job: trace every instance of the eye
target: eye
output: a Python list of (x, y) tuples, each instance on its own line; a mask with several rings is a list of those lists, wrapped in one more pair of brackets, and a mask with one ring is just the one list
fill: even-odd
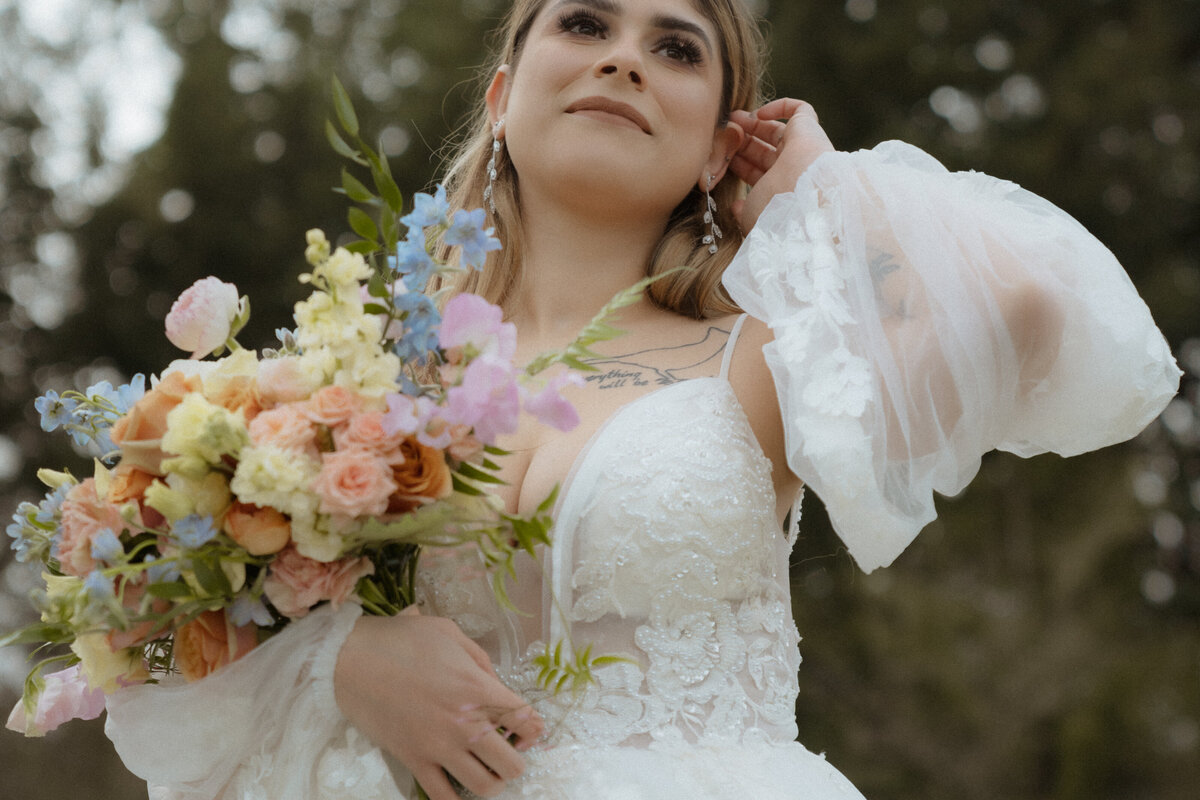
[(691, 40), (678, 36), (672, 35), (663, 40), (656, 50), (670, 59), (693, 65), (701, 63), (703, 59), (703, 52), (700, 46)]
[(562, 15), (559, 20), (559, 28), (565, 32), (586, 37), (598, 37), (603, 36), (606, 30), (604, 25), (594, 14), (584, 11), (571, 11)]

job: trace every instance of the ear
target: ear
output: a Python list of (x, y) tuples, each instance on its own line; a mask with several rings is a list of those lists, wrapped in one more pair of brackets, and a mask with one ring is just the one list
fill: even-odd
[(488, 110), (490, 122), (494, 125), (503, 118), (506, 112), (511, 80), (511, 68), (507, 65), (503, 65), (497, 71), (485, 95), (485, 99)]
[(714, 135), (712, 149), (705, 165), (703, 174), (698, 178), (698, 186), (702, 192), (706, 189), (710, 174), (714, 185), (719, 182), (727, 170), (732, 159), (741, 148), (746, 136), (744, 130), (734, 122), (730, 121), (718, 127)]

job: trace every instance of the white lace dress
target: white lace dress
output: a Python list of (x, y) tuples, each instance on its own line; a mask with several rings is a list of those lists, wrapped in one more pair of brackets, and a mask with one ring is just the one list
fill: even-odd
[[(918, 150), (891, 142), (867, 153), (823, 155), (802, 177), (794, 192), (774, 198), (727, 273), (726, 284), (741, 307), (772, 326), (776, 340), (765, 349), (784, 412), (790, 466), (823, 499), (839, 534), (864, 570), (890, 563), (933, 516), (932, 492), (958, 492), (976, 472), (981, 454), (996, 447), (1027, 455), (1049, 450), (1069, 455), (1132, 437), (1159, 412), (1175, 391), (1179, 373), (1148, 312), (1113, 256), (1066, 214), (1015, 186), (973, 173), (949, 173)], [(513, 597), (531, 616), (499, 615), (468, 553), (446, 552), (427, 559), (422, 578), (427, 611), (452, 617), (491, 653), (500, 676), (533, 701), (548, 723), (549, 745), (529, 753), (527, 771), (501, 797), (573, 800), (827, 800), (862, 797), (835, 769), (794, 741), (799, 658), (787, 576), (791, 538), (778, 531), (770, 467), (724, 374), (736, 349), (733, 335), (720, 374), (664, 386), (624, 406), (595, 433), (564, 483), (556, 518), (555, 544), (541, 569), (527, 561)], [(346, 608), (312, 614), (244, 659), (195, 685), (125, 689), (110, 702), (107, 730), (123, 760), (163, 798), (400, 800), (410, 796), (410, 780), (342, 719), (333, 700), (331, 676), (336, 653), (359, 612)], [(547, 642), (561, 641), (630, 659), (597, 669), (598, 682), (581, 693), (539, 694), (531, 661)], [(1044, 303), (1035, 319), (1011, 310), (1032, 292)]]

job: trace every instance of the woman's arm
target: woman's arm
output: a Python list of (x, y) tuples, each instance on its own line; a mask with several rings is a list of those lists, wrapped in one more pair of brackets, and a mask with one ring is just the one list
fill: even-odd
[(336, 700), (346, 718), (377, 745), (406, 765), (432, 800), (458, 800), (447, 773), (477, 795), (492, 796), (522, 773), (524, 764), (520, 752), (534, 745), (543, 732), (542, 720), (522, 698), (503, 685), (496, 676), (485, 653), (449, 619), (405, 613), (393, 618), (361, 617), (340, 651), (334, 676)]

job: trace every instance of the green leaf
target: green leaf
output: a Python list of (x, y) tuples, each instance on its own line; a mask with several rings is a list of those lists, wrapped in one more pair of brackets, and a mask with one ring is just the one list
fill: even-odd
[(378, 229), (374, 221), (364, 212), (360, 209), (353, 207), (348, 210), (348, 219), (351, 229), (365, 240), (373, 243), (377, 242), (379, 235)]
[(382, 305), (374, 303), (368, 303), (363, 305), (363, 311), (368, 314), (384, 315), (388, 313), (388, 309)]
[(497, 485), (506, 485), (506, 482), (498, 477), (488, 472), (481, 470), (467, 462), (462, 462), (459, 466), (457, 470), (459, 474), (469, 479), (485, 483)]
[(0, 637), (0, 648), (16, 644), (64, 643), (72, 641), (75, 637), (73, 631), (66, 624), (44, 623), (37, 623)]
[(193, 570), (200, 585), (205, 592), (212, 596), (227, 596), (232, 594), (232, 588), (227, 577), (221, 569), (214, 564), (204, 560), (197, 559), (192, 562)]
[(367, 162), (362, 156), (360, 152), (350, 147), (338, 133), (331, 122), (327, 120), (325, 126), (326, 136), (329, 142), (336, 153), (361, 165), (367, 166)]
[(154, 583), (149, 585), (146, 590), (151, 596), (167, 599), (173, 599), (192, 596), (194, 591), (184, 583), (174, 582), (169, 583)]
[(352, 175), (343, 167), (342, 174), (342, 187), (348, 197), (356, 202), (367, 203), (374, 201), (376, 197), (368, 188)]
[(345, 250), (365, 256), (367, 256), (379, 250), (379, 245), (374, 242), (363, 239), (351, 243), (345, 246)]
[(348, 93), (338, 78), (334, 76), (332, 80), (332, 88), (334, 107), (340, 123), (345, 131), (352, 136), (357, 136), (359, 131), (358, 120)]

